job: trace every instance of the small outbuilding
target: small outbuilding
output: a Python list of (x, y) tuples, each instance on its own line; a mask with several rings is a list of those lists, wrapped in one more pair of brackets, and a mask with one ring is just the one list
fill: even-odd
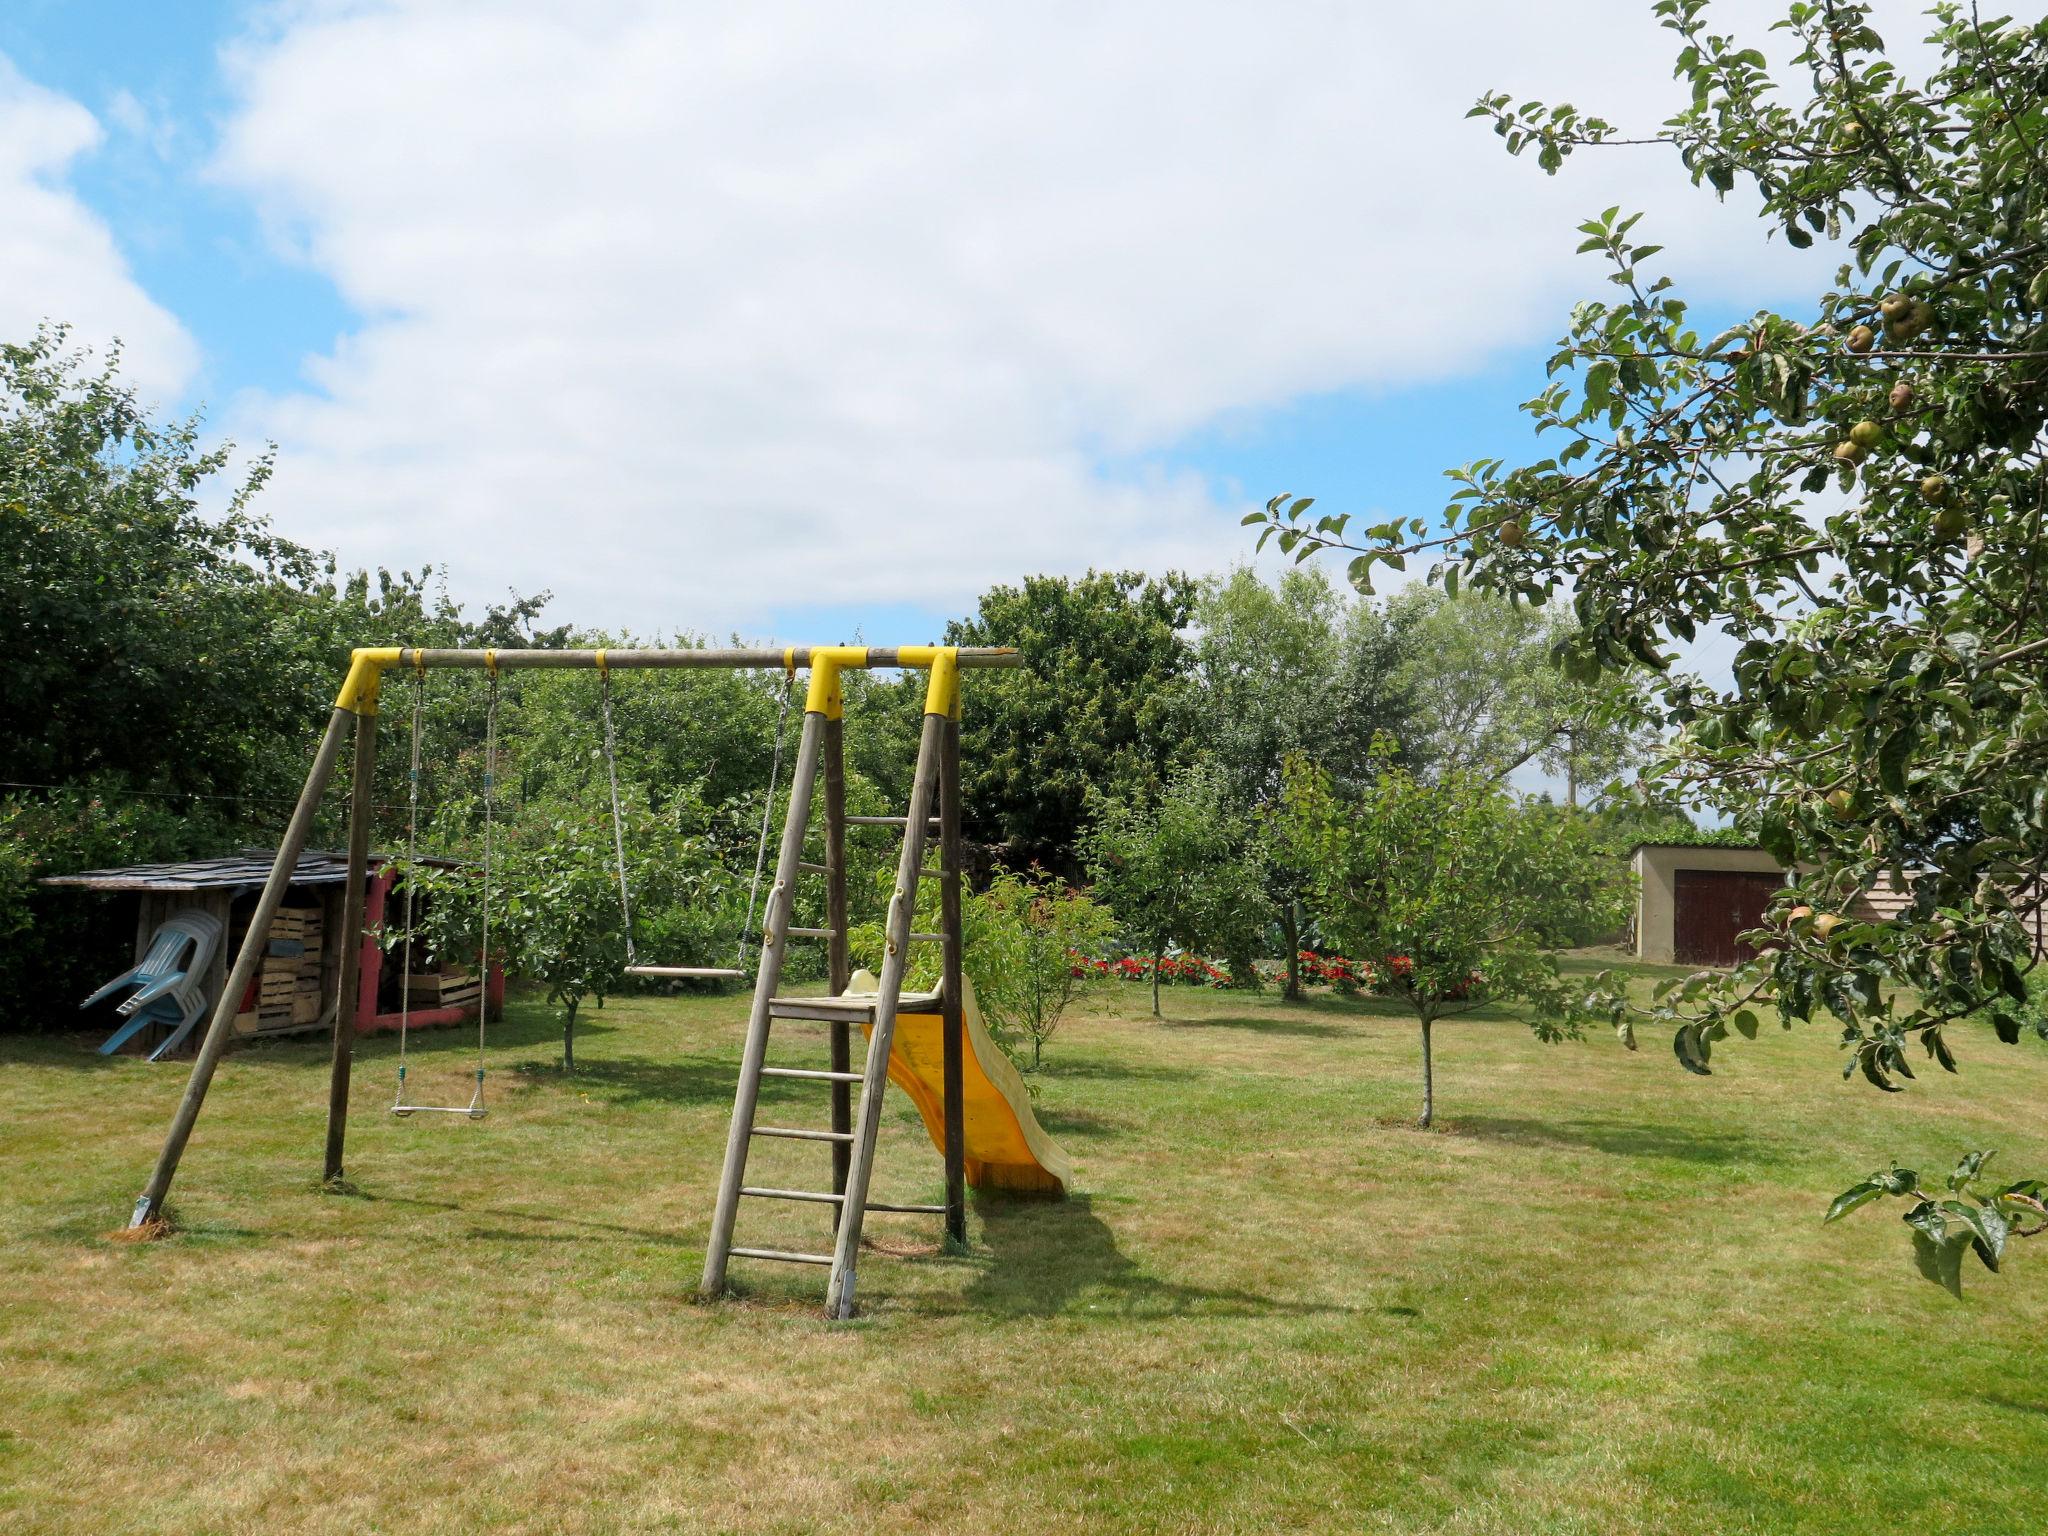
[(1709, 832), (1695, 842), (1654, 842), (1639, 844), (1630, 853), (1638, 888), (1634, 933), (1636, 956), (1651, 963), (1728, 967), (1753, 957), (1756, 950), (1740, 941), (1741, 933), (1761, 926), (1767, 904), (1788, 879), (1784, 867), (1757, 844)]
[[(266, 958), (238, 1005), (234, 1031), (239, 1038), (331, 1031), (340, 1001), (342, 906), (348, 875), (345, 855), (308, 851), (302, 855), (266, 939)], [(43, 878), (41, 883), (133, 898), (109, 910), (109, 922), (133, 921), (135, 959), (141, 961), (159, 925), (177, 911), (194, 908), (218, 919), (227, 938), (212, 956), (203, 982), (209, 1015), (226, 983), (275, 857), (275, 850), (250, 849), (231, 857), (85, 871)], [(413, 965), (407, 998), (404, 947), (389, 957), (376, 939), (399, 876), (387, 859), (373, 858), (364, 894), (365, 938), (353, 962), (359, 969), (357, 1033), (397, 1028), (402, 1000), (409, 1005), (409, 1027), (429, 1027), (473, 1020), (485, 991), (493, 1018), (503, 1009), (503, 973), (494, 963), (488, 989), (474, 975), (474, 960), (422, 957)], [(183, 1042), (187, 1050), (197, 1049), (203, 1027)], [(154, 1042), (144, 1034), (130, 1043), (141, 1050)]]

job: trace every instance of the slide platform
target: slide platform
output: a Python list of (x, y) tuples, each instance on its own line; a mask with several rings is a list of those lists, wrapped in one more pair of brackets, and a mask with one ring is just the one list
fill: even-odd
[[(1000, 1047), (989, 1037), (968, 981), (963, 997), (963, 1096), (965, 1176), (971, 1188), (1063, 1195), (1073, 1174), (1066, 1153), (1037, 1122), (1024, 1081)], [(888, 1076), (916, 1103), (935, 1148), (944, 1148), (942, 1016), (936, 1010), (900, 1012), (896, 1020)], [(855, 973), (844, 996), (873, 995), (877, 979), (864, 971)]]

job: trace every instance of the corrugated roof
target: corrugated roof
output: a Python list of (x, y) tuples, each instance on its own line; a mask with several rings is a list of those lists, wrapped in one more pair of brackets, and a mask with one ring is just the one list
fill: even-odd
[[(43, 877), (40, 884), (107, 891), (152, 891), (169, 892), (260, 887), (267, 879), (276, 858), (275, 850), (248, 849), (229, 857), (86, 871)], [(301, 854), (293, 878), (294, 885), (344, 884), (348, 875), (345, 853), (310, 850)], [(458, 867), (455, 860), (420, 858), (418, 863), (443, 868)], [(372, 853), (370, 861), (373, 868), (391, 860), (391, 855)]]

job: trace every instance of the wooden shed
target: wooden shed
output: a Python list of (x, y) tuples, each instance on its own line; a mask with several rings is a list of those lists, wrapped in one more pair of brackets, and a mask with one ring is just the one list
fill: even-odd
[[(237, 1009), (236, 1036), (244, 1038), (331, 1031), (340, 998), (342, 899), (347, 878), (345, 854), (309, 851), (302, 854), (269, 935), (271, 952)], [(204, 986), (210, 1008), (217, 1001), (275, 858), (274, 850), (250, 849), (231, 857), (96, 870), (46, 877), (40, 883), (131, 897), (135, 958), (140, 960), (159, 924), (179, 909), (197, 908), (219, 919), (228, 937), (211, 961)], [(361, 970), (355, 1028), (363, 1034), (398, 1027), (404, 977), (375, 940), (398, 877), (388, 858), (373, 858), (365, 896), (365, 939), (353, 961)], [(423, 962), (411, 977), (410, 1027), (431, 1027), (473, 1020), (485, 989), (474, 974), (474, 964)], [(494, 963), (488, 991), (492, 1018), (502, 1011), (504, 973)], [(196, 1049), (204, 1029), (189, 1036), (186, 1049)], [(146, 1049), (153, 1041), (139, 1036), (129, 1048)]]
[(1732, 967), (1756, 953), (1739, 939), (1741, 932), (1761, 926), (1767, 902), (1787, 882), (1784, 867), (1755, 844), (1719, 840), (1701, 844), (1647, 843), (1636, 845), (1630, 856), (1638, 884), (1634, 947), (1638, 958), (1652, 963)]

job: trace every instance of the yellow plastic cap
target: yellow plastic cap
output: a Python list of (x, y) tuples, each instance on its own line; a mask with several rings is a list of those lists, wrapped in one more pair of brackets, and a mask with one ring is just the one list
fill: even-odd
[(402, 653), (399, 647), (356, 648), (352, 653), (350, 667), (335, 704), (336, 708), (360, 715), (377, 714), (382, 673), (385, 669), (398, 663)]

